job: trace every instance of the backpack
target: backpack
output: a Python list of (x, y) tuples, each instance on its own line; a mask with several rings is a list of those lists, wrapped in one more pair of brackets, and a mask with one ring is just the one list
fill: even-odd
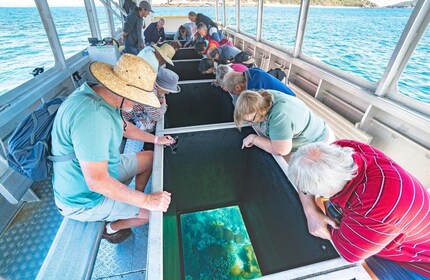
[(283, 81), (283, 80), (286, 76), (285, 72), (280, 68), (275, 68), (277, 69), (272, 69), (267, 72), (269, 74), (273, 76), (279, 80), (279, 81)]
[(52, 168), (52, 161), (64, 161), (73, 159), (75, 157), (74, 153), (62, 156), (50, 156), (50, 151), (51, 147), (50, 142), (52, 126), (58, 109), (65, 98), (58, 97), (43, 104), (23, 120), (14, 131), (8, 142), (8, 150), (7, 159), (10, 167), (19, 173), (35, 181), (46, 179), (50, 177)]

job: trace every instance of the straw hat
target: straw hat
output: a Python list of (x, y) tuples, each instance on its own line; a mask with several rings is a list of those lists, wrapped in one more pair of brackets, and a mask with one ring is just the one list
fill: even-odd
[(153, 88), (156, 77), (156, 73), (148, 62), (137, 56), (130, 54), (123, 54), (120, 58), (115, 66), (106, 63), (98, 62), (94, 62), (90, 64), (90, 71), (95, 78), (97, 80), (112, 92), (122, 97), (141, 104), (159, 108), (160, 104), (157, 97), (153, 93)]
[(173, 66), (174, 64), (172, 60), (172, 59), (175, 54), (175, 50), (172, 46), (167, 43), (166, 43), (159, 47), (155, 45), (153, 47), (163, 58), (167, 63)]

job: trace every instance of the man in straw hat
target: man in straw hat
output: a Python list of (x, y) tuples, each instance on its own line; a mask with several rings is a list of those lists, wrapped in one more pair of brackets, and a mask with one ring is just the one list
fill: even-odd
[[(156, 73), (148, 63), (139, 57), (129, 54), (123, 54), (115, 66), (99, 62), (95, 62), (90, 65), (90, 71), (99, 84), (85, 83), (68, 97), (59, 108), (52, 130), (52, 155), (67, 155), (74, 153), (75, 159), (54, 163), (53, 184), (56, 204), (62, 215), (80, 221), (109, 221), (102, 236), (112, 243), (123, 242), (131, 233), (130, 227), (144, 224), (148, 222), (150, 211), (166, 211), (170, 203), (170, 192), (158, 192), (150, 194), (143, 194), (144, 189), (152, 171), (153, 152), (142, 152), (126, 154), (120, 154), (119, 149), (123, 137), (163, 145), (169, 145), (175, 142), (170, 136), (158, 137), (143, 131), (122, 119), (120, 111), (130, 111), (136, 103), (160, 108), (160, 103), (152, 91)], [(127, 186), (135, 176), (135, 190)]]
[(158, 69), (167, 63), (173, 66), (174, 64), (172, 60), (172, 59), (176, 52), (174, 47), (172, 47), (169, 43), (165, 43), (159, 47), (155, 45), (146, 47), (142, 50), (139, 52), (138, 56), (142, 58), (151, 64), (151, 65), (155, 71), (158, 71)]
[[(156, 79), (153, 93), (157, 97), (159, 101), (161, 106), (159, 108), (138, 104), (136, 104), (131, 112), (122, 112), (123, 117), (128, 121), (133, 122), (137, 127), (150, 133), (154, 133), (156, 124), (164, 115), (167, 110), (167, 105), (165, 95), (171, 93), (179, 93), (181, 90), (178, 84), (179, 76), (174, 72), (168, 69), (164, 68), (160, 68)], [(145, 142), (144, 150), (153, 150), (154, 147), (152, 143)]]
[(137, 55), (144, 46), (142, 35), (142, 30), (144, 26), (143, 18), (145, 18), (152, 12), (154, 12), (149, 2), (145, 1), (141, 1), (138, 7), (131, 11), (125, 11), (129, 13), (124, 24), (122, 36), (125, 46), (124, 53), (129, 53)]

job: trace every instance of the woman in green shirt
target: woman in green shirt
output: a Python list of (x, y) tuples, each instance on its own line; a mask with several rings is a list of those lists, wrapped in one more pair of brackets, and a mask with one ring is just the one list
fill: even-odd
[(235, 107), (234, 116), (235, 123), (240, 128), (244, 122), (252, 123), (256, 129), (261, 130), (261, 137), (256, 134), (251, 134), (244, 138), (242, 148), (248, 148), (254, 145), (272, 154), (286, 156), (301, 146), (313, 142), (325, 142), (334, 141), (334, 136), (325, 121), (317, 116), (299, 99), (274, 90), (266, 90), (254, 91), (248, 90), (240, 93)]

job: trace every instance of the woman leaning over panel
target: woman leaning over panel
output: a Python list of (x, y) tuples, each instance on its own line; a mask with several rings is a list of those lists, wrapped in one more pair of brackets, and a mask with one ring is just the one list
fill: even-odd
[(234, 115), (234, 120), (239, 129), (245, 123), (250, 123), (255, 127), (261, 131), (261, 137), (256, 134), (251, 134), (244, 138), (242, 148), (256, 146), (272, 154), (281, 155), (287, 160), (291, 153), (301, 146), (313, 142), (330, 142), (334, 141), (334, 135), (324, 120), (315, 115), (301, 100), (296, 97), (290, 96), (278, 91), (272, 90), (262, 90), (258, 91), (246, 90), (239, 95), (235, 108)]

